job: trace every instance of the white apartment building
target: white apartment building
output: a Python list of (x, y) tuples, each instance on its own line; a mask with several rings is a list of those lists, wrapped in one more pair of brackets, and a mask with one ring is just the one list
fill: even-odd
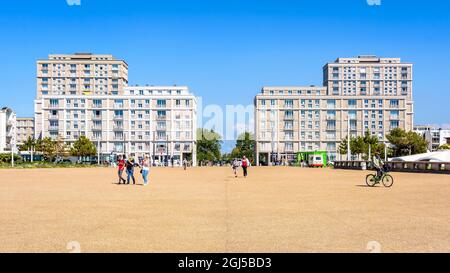
[(448, 129), (444, 129), (431, 125), (418, 125), (414, 126), (414, 132), (415, 132), (423, 136), (429, 143), (428, 150), (432, 152), (439, 150), (439, 147), (443, 145), (448, 144), (450, 145), (450, 130)]
[[(128, 87), (128, 67), (124, 61), (117, 61), (110, 55), (75, 54), (77, 55), (51, 55), (49, 59), (38, 61), (38, 93), (35, 102), (35, 110), (36, 138), (50, 137), (54, 139), (60, 138), (69, 144), (73, 144), (83, 134), (95, 143), (103, 159), (113, 155), (122, 154), (138, 158), (147, 154), (151, 156), (155, 162), (181, 162), (185, 157), (195, 165), (196, 159), (195, 137), (197, 114), (197, 105), (195, 96), (189, 92), (188, 86), (138, 86)], [(52, 84), (44, 85), (51, 77), (53, 82), (61, 80), (64, 84)], [(73, 67), (73, 75), (68, 75)], [(59, 74), (59, 69), (66, 70)]]
[(409, 131), (413, 129), (412, 72), (412, 64), (402, 62), (397, 58), (378, 58), (371, 56), (361, 56), (357, 58), (341, 58), (324, 66), (324, 87), (300, 87), (292, 86), (264, 87), (261, 93), (256, 96), (255, 101), (256, 150), (258, 163), (261, 155), (265, 162), (271, 162), (284, 159), (293, 160), (298, 152), (326, 151), (331, 161), (341, 158), (338, 152), (339, 143), (348, 135), (355, 136), (364, 135), (367, 130), (373, 135), (378, 136), (381, 141), (387, 141), (386, 136), (392, 129), (399, 127)]
[(30, 138), (34, 139), (34, 118), (17, 118), (17, 141), (18, 145), (22, 145), (23, 144)]
[(42, 113), (40, 123), (44, 125), (40, 137), (61, 138), (70, 145), (83, 135), (87, 137), (95, 143), (103, 156), (114, 154), (125, 154), (136, 158), (151, 155), (156, 162), (163, 162), (173, 159), (179, 162), (186, 158), (195, 162), (196, 158), (195, 133), (196, 129), (196, 98), (189, 92), (188, 87), (141, 86), (125, 87), (122, 95), (44, 95), (37, 101), (42, 107)]
[(5, 107), (0, 110), (0, 153), (11, 152), (11, 148), (15, 153), (17, 146), (16, 134), (17, 136), (16, 129), (16, 115), (12, 109)]

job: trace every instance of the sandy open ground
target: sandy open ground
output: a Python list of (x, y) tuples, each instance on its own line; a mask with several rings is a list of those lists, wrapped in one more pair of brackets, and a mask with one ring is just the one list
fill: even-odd
[(368, 252), (367, 246), (370, 241), (379, 242), (382, 252), (450, 252), (450, 176), (442, 175), (393, 173), (396, 180), (392, 188), (369, 188), (364, 186), (365, 172), (353, 171), (273, 167), (267, 168), (251, 168), (249, 179), (233, 178), (230, 168), (199, 168), (186, 171), (179, 169), (151, 169), (151, 185), (147, 187), (116, 185), (115, 169), (53, 169), (31, 170), (0, 170), (0, 252), (68, 252), (67, 244), (73, 241), (80, 242), (81, 252)]

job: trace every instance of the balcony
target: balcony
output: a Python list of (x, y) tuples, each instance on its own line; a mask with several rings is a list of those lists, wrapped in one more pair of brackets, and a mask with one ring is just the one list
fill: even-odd
[(94, 120), (102, 120), (102, 116), (100, 115), (93, 115), (92, 118)]
[(327, 115), (326, 120), (336, 120), (336, 116), (334, 115)]
[(47, 129), (49, 129), (49, 131), (59, 131), (59, 126), (51, 126)]
[(123, 120), (124, 118), (124, 116), (122, 115), (115, 115), (113, 119), (116, 120)]
[(117, 109), (123, 109), (124, 108), (124, 104), (114, 104), (114, 108)]
[(284, 118), (284, 120), (293, 120), (294, 118), (294, 116), (292, 115), (285, 115)]
[(165, 115), (158, 115), (156, 119), (159, 120), (166, 120), (167, 116)]
[(102, 104), (93, 104), (92, 107), (97, 109), (102, 108)]
[(48, 118), (50, 120), (59, 120), (59, 115), (49, 115)]
[(91, 130), (94, 131), (102, 131), (102, 127), (100, 126), (93, 126)]
[(123, 131), (124, 130), (124, 126), (122, 125), (114, 125), (113, 128), (114, 131)]

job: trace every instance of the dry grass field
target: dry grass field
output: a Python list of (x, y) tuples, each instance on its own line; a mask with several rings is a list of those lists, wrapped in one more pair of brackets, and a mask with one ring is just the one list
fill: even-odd
[(392, 173), (396, 180), (392, 188), (377, 187), (368, 189), (364, 184), (365, 172), (354, 171), (269, 167), (265, 168), (250, 168), (250, 178), (234, 178), (229, 168), (199, 168), (187, 170), (158, 168), (151, 170), (151, 183), (148, 187), (116, 185), (115, 169), (68, 169), (0, 170), (0, 252), (69, 252), (67, 244), (73, 241), (80, 242), (81, 252), (369, 252), (366, 245), (373, 240), (380, 243), (382, 252), (450, 252), (450, 176), (442, 175)]

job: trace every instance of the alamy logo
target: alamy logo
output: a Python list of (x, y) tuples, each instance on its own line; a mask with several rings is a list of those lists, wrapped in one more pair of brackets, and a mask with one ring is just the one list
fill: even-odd
[(80, 6), (81, 4), (81, 0), (66, 0), (66, 3), (70, 6)]
[(381, 4), (381, 0), (366, 0), (368, 5), (371, 6), (380, 6)]

